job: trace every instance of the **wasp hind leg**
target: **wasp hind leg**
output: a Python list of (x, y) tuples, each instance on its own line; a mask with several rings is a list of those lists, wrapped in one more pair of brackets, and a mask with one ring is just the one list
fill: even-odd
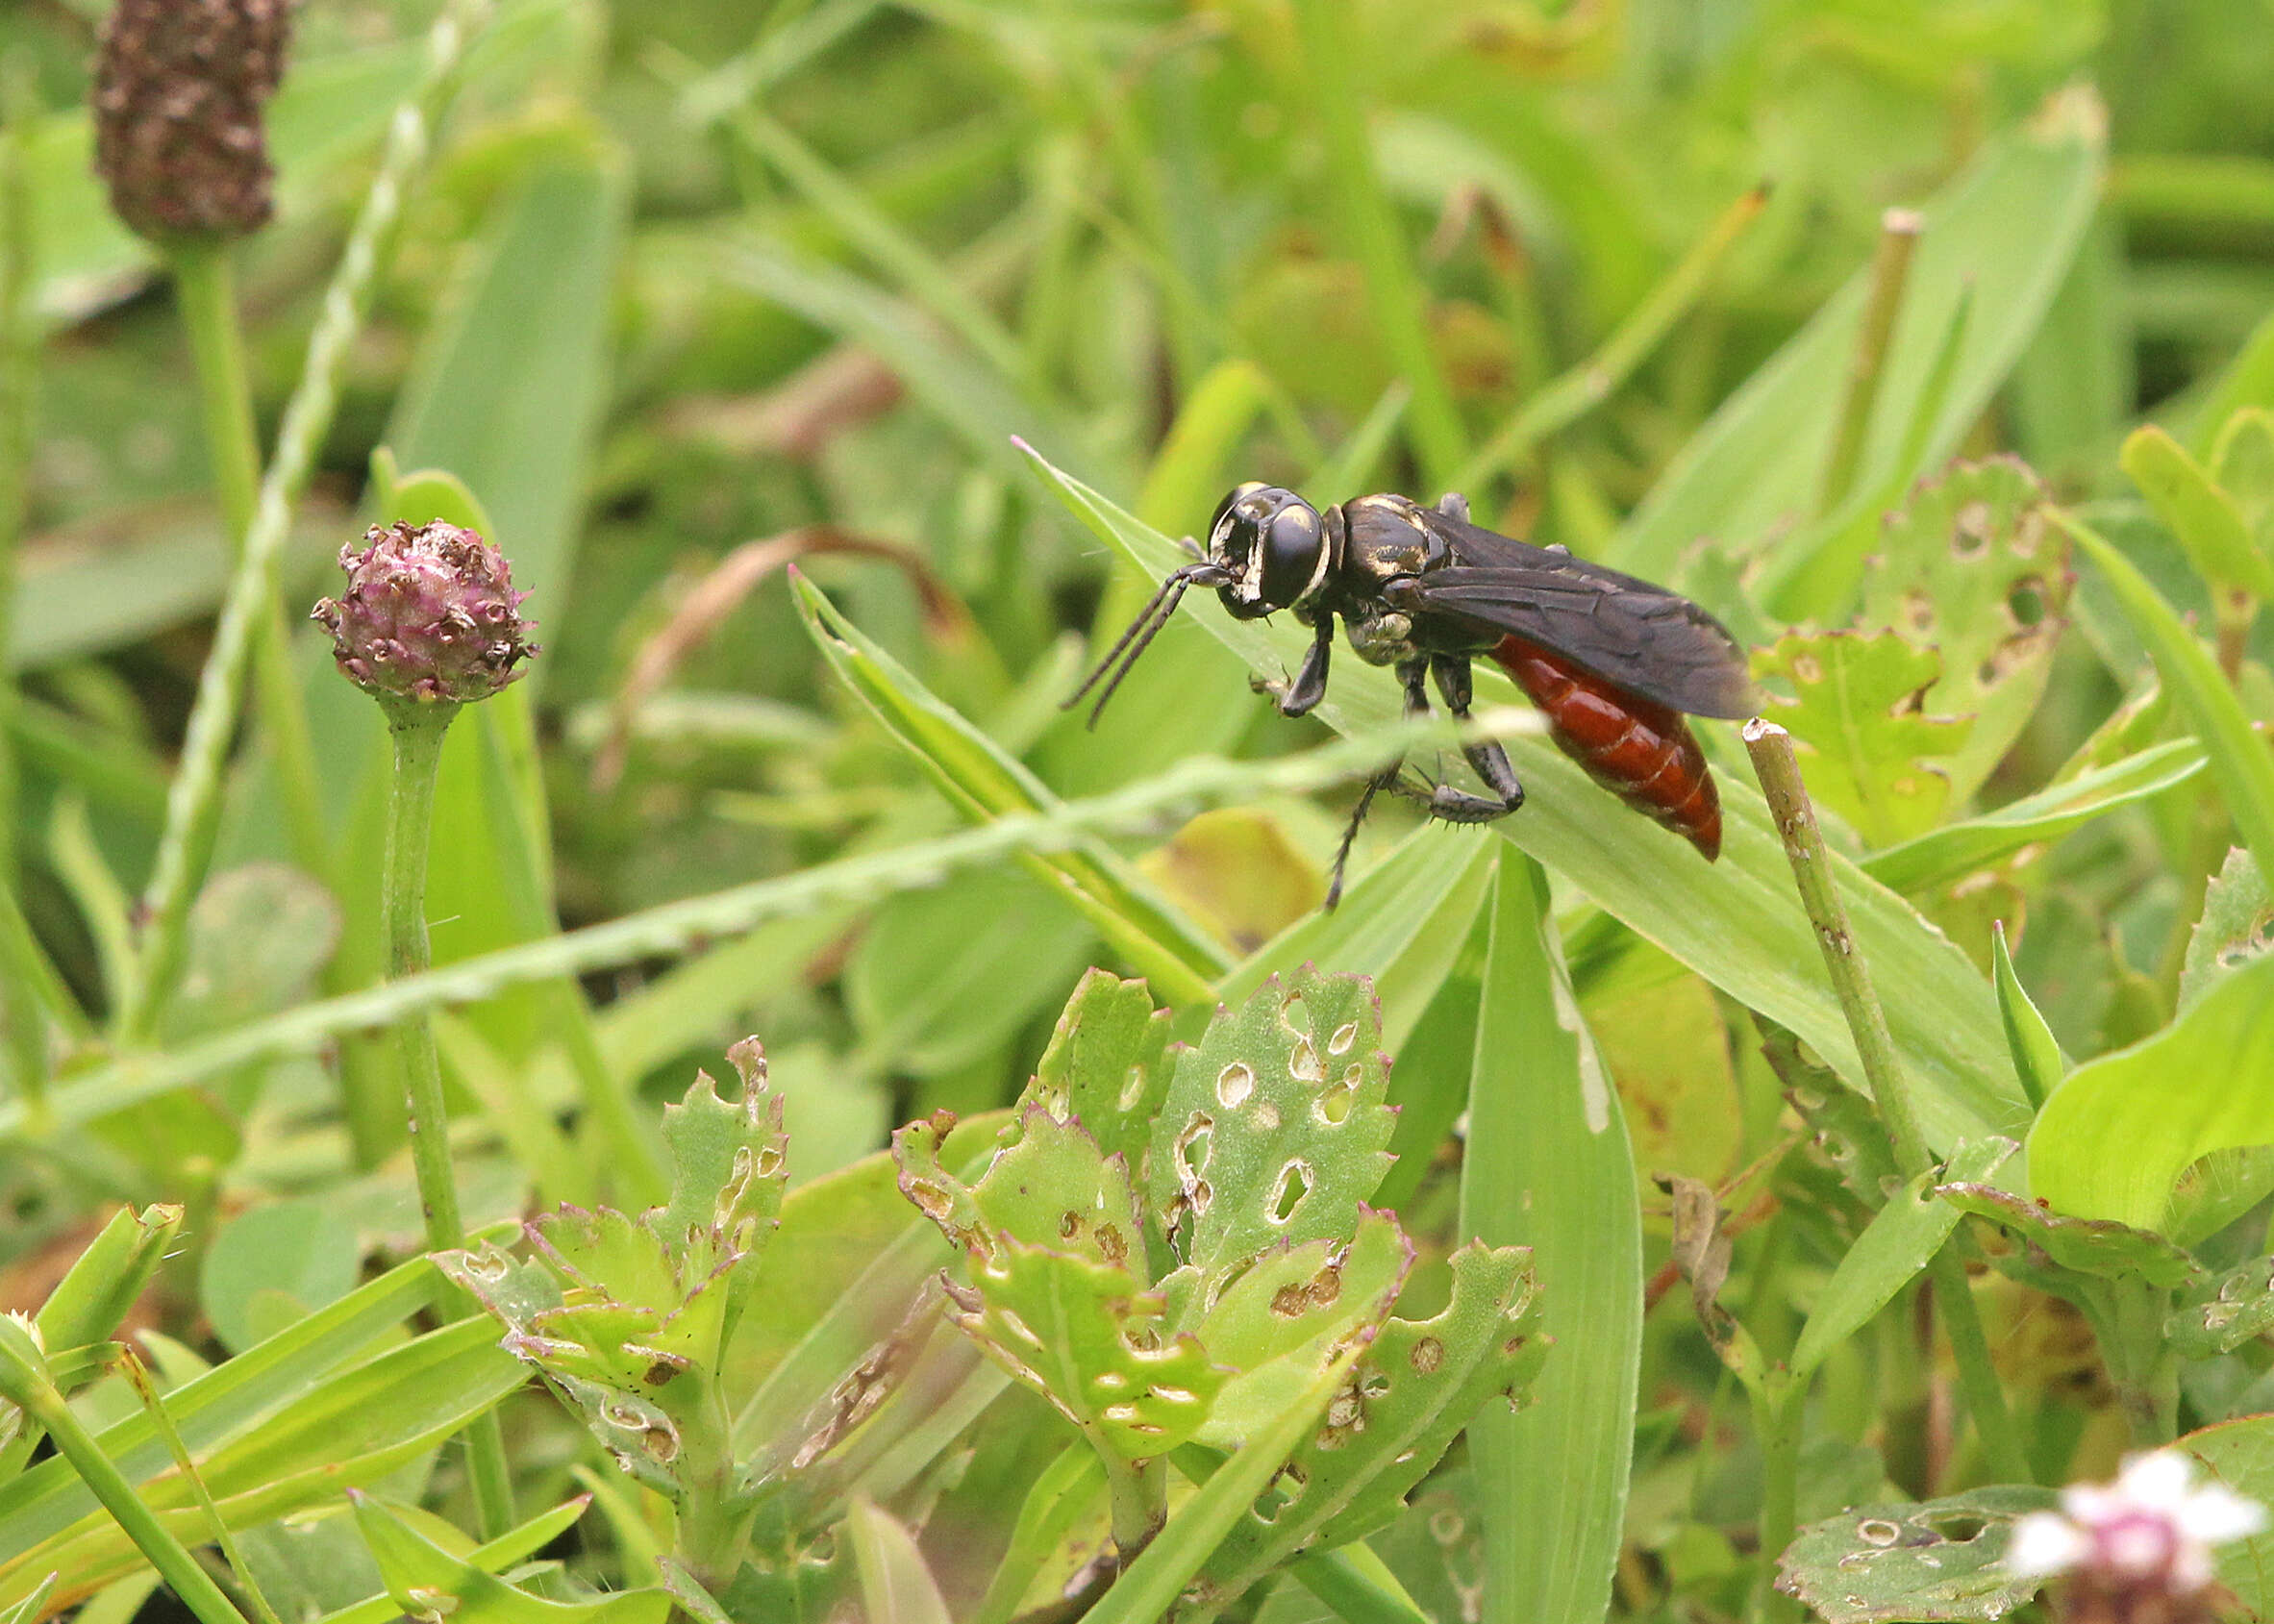
[[(1493, 741), (1463, 745), (1463, 755), (1477, 776), (1492, 793), (1486, 797), (1444, 784), (1434, 785), (1427, 794), (1405, 791), (1427, 808), (1431, 815), (1454, 823), (1491, 822), (1521, 808), (1526, 795), (1501, 746)], [(1422, 678), (1433, 674), (1450, 715), (1465, 721), (1469, 714), (1473, 692), (1470, 660), (1464, 656), (1439, 654), (1401, 664), (1399, 672), (1407, 687), (1407, 712), (1426, 712), (1428, 706)]]

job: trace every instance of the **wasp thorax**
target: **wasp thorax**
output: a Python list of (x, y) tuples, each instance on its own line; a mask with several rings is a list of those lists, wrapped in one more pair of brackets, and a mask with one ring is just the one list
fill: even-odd
[(1250, 482), (1234, 489), (1219, 506), (1210, 533), (1210, 559), (1234, 577), (1218, 589), (1223, 604), (1236, 617), (1249, 619), (1294, 607), (1311, 597), (1325, 581), (1330, 551), (1320, 513), (1292, 491)]

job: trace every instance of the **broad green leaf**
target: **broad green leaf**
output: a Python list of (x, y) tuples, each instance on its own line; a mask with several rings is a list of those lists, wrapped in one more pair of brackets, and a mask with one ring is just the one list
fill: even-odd
[(278, 863), (254, 863), (216, 874), (202, 887), (189, 916), (187, 962), (179, 990), (168, 1009), (163, 1030), (169, 1041), (224, 1029), (274, 1012), (305, 997), (333, 952), (340, 933), (339, 910), (323, 887), (297, 871)]
[(2057, 1212), (2155, 1230), (2166, 1222), (2174, 1185), (2190, 1162), (2217, 1149), (2274, 1143), (2274, 957), (2258, 957), (2223, 979), (2165, 1029), (2131, 1047), (2086, 1062), (2073, 1069), (2041, 1110), (2028, 1139), (2031, 1188)]
[(1437, 1316), (1420, 1323), (1392, 1317), (1366, 1342), (1317, 1427), (1303, 1437), (1271, 1486), (1233, 1529), (1204, 1568), (1206, 1593), (1231, 1599), (1308, 1546), (1334, 1550), (1388, 1522), (1404, 1508), (1404, 1497), (1433, 1467), (1458, 1433), (1496, 1398), (1520, 1405), (1548, 1352), (1529, 1255), (1524, 1249), (1470, 1242), (1452, 1255), (1452, 1300)]
[(1828, 1624), (1893, 1624), (1897, 1621), (1924, 1621), (1928, 1624), (1973, 1624), (2001, 1617), (2027, 1602), (2044, 1583), (2040, 1578), (2015, 1578), (2003, 1565), (2013, 1521), (2030, 1512), (2050, 1509), (2057, 1501), (2052, 1489), (1998, 1485), (1922, 1503), (1855, 1509), (1804, 1528), (1780, 1559), (1779, 1590), (1803, 1602)]
[[(853, 626), (808, 581), (793, 579), (793, 595), (816, 645), (837, 672), (963, 816), (977, 820), (1052, 810), (1062, 803), (1034, 775), (988, 737), (923, 687), (913, 675)], [(1083, 841), (1078, 850), (1021, 861), (1176, 1002), (1194, 1001), (1226, 962), (1220, 949), (1145, 880), (1137, 868), (1102, 842)]]
[(2205, 583), (2217, 591), (2240, 591), (2262, 599), (2274, 595), (2274, 566), (2255, 544), (2250, 528), (2237, 504), (2168, 433), (2153, 424), (2136, 430), (2124, 443), (2120, 459), (2123, 468), (2147, 498)]
[(2201, 1272), (2189, 1254), (2158, 1234), (2112, 1220), (2073, 1216), (2050, 1209), (2015, 1192), (1981, 1183), (1954, 1183), (1936, 1187), (1936, 1194), (1964, 1212), (1985, 1219), (2014, 1237), (2027, 1250), (2012, 1272), (2038, 1271), (2038, 1254), (2049, 1260), (2055, 1270), (2101, 1278), (2140, 1278), (2164, 1288), (2187, 1284)]
[(1079, 1120), (1106, 1156), (1121, 1155), (1132, 1179), (1142, 1185), (1151, 1126), (1165, 1096), (1173, 1070), (1165, 1049), (1170, 1032), (1168, 1012), (1156, 1010), (1144, 981), (1123, 981), (1096, 967), (1084, 975), (1059, 1020), (1036, 1070), (1031, 1095), (1057, 1115)]
[[(1973, 163), (1928, 204), (1856, 484), (1862, 489), (1898, 488), (1948, 457), (2000, 386), (2062, 285), (2098, 199), (2107, 115), (2092, 92), (2082, 87), (2058, 94), (2026, 125), (1986, 144)], [(1701, 536), (1744, 549), (1787, 530), (1812, 512), (1844, 396), (1871, 273), (1865, 267), (1722, 407), (1680, 453), (1629, 524), (1609, 562), (1651, 579), (1667, 579)], [(1970, 312), (1947, 386), (1923, 437), (1911, 433), (1914, 409), (1934, 380), (1937, 344), (1962, 300)]]
[(470, 1558), (454, 1555), (418, 1531), (378, 1498), (349, 1490), (358, 1525), (387, 1582), (389, 1595), (413, 1617), (439, 1612), (462, 1624), (662, 1624), (673, 1602), (661, 1587), (596, 1595), (578, 1601), (548, 1600), (495, 1576)]
[(2206, 754), (2196, 740), (2182, 738), (2159, 744), (2057, 783), (1981, 815), (1946, 825), (1867, 855), (1859, 865), (1880, 883), (1899, 891), (1914, 893), (1991, 866), (2028, 845), (2051, 842), (2109, 812), (2151, 798), (2194, 777), (2203, 767)]
[(2059, 1085), (2068, 1068), (2056, 1038), (2020, 983), (2007, 947), (2003, 925), (1992, 929), (1993, 975), (2001, 1015), (2017, 1079), (2028, 1098), (2039, 1108)]
[(2172, 1311), (2165, 1320), (2164, 1335), (2173, 1349), (2186, 1358), (2206, 1359), (2228, 1353), (2274, 1330), (2274, 1259), (2253, 1258), (2219, 1278), (2199, 1282)]
[(1468, 1135), (1462, 1174), (1461, 1229), (1487, 1245), (1527, 1245), (1543, 1286), (1538, 1327), (1557, 1350), (1585, 1349), (1581, 1358), (1550, 1357), (1524, 1413), (1481, 1415), (1471, 1429), (1471, 1456), (1487, 1556), (1485, 1617), (1495, 1620), (1598, 1617), (1609, 1605), (1628, 1497), (1642, 1329), (1643, 1265), (1638, 1189), (1623, 1112), (1568, 983), (1542, 871), (1531, 862), (1503, 852), (1492, 896), (1489, 949), (1470, 1072)]
[(1818, 1298), (1787, 1362), (1796, 1381), (1806, 1381), (1838, 1347), (1872, 1319), (1933, 1259), (1961, 1220), (1959, 1210), (1935, 1196), (1938, 1182), (1985, 1182), (2020, 1147), (2013, 1141), (1994, 1137), (1984, 1142), (1963, 1141), (1945, 1169), (1917, 1174), (1892, 1194), (1843, 1256)]
[(1973, 729), (1973, 717), (1928, 714), (1924, 696), (1939, 683), (1943, 667), (1939, 656), (1893, 629), (1871, 633), (1792, 633), (1754, 656), (1754, 674), (1791, 688), (1793, 699), (1772, 701), (1764, 712), (1791, 732), (1812, 797), (1839, 814), (1869, 845), (1880, 846), (1917, 837), (1939, 822), (1953, 790), (1946, 760), (1963, 748)]
[(1181, 1053), (1156, 1128), (1146, 1193), (1152, 1211), (1173, 1237), (1194, 1281), (1184, 1287), (1202, 1303), (1213, 1300), (1230, 1277), (1269, 1246), (1351, 1236), (1361, 1203), (1372, 1196), (1389, 1163), (1386, 1149), (1395, 1119), (1385, 1104), (1388, 1064), (1381, 1051), (1380, 1012), (1363, 979), (1305, 969), (1283, 981), (1275, 976), (1235, 1009), (1219, 1011), (1197, 1045)]
[(1972, 727), (1942, 764), (1955, 802), (1969, 801), (2025, 727), (2044, 693), (2073, 578), (2067, 567), (2065, 538), (2050, 529), (2043, 516), (2044, 489), (2033, 472), (2016, 459), (1953, 464), (1937, 481), (1914, 490), (1905, 511), (1885, 525), (1863, 587), (1862, 624), (1892, 627), (1915, 643), (1937, 649), (1941, 674), (1922, 697), (1921, 709), (1936, 715), (1972, 717)]
[(2114, 591), (2125, 617), (2150, 650), (2162, 679), (2203, 743), (2229, 812), (2262, 871), (2274, 863), (2274, 758), (2209, 653), (2136, 565), (2105, 538), (2067, 515), (2056, 512), (2054, 518), (2086, 550)]
[(2249, 853), (2231, 848), (2219, 871), (2207, 887), (2202, 914), (2189, 936), (2178, 994), (2182, 1012), (2192, 1008), (2212, 987), (2274, 947), (2274, 893), (2270, 893), (2262, 870)]
[(859, 1571), (866, 1618), (895, 1624), (951, 1624), (951, 1614), (919, 1547), (905, 1526), (864, 1498), (857, 1497), (850, 1507), (846, 1526)]
[[(2203, 1428), (2179, 1438), (2176, 1447), (2195, 1458), (2212, 1481), (2261, 1505), (2274, 1502), (2274, 1417), (2259, 1415)], [(2226, 1543), (2215, 1548), (2219, 1579), (2233, 1589), (2246, 1616), (2263, 1616), (2274, 1596), (2274, 1535), (2262, 1534), (2251, 1538)]]
[(220, 1227), (210, 1243), (200, 1268), (199, 1298), (219, 1338), (233, 1351), (241, 1353), (259, 1341), (261, 1328), (280, 1312), (286, 1322), (342, 1298), (356, 1282), (362, 1247), (355, 1226), (337, 1222), (330, 1200), (306, 1196), (254, 1206)]
[[(1866, 1086), (1846, 1023), (1823, 972), (1814, 935), (1793, 895), (1790, 870), (1760, 797), (1737, 779), (1722, 780), (1726, 843), (1719, 862), (1707, 866), (1675, 836), (1612, 805), (1579, 767), (1543, 738), (1512, 737), (1506, 747), (1531, 796), (1521, 812), (1493, 825), (1493, 832), (1549, 866), (1611, 914), (1743, 1004), (1798, 1034), (1857, 1087)], [(1836, 854), (1831, 860), (1849, 908), (1852, 931), (1881, 987), (1898, 1055), (1916, 1090), (1929, 1140), (1945, 1149), (1966, 1136), (2024, 1131), (2029, 1113), (2011, 1074), (1990, 986), (1960, 950), (1902, 901)], [(1082, 484), (1038, 462), (1037, 469), (1093, 533), (1160, 576), (1186, 561), (1172, 543)], [(1234, 621), (1210, 603), (1185, 610), (1262, 675), (1274, 678), (1300, 660), (1309, 637), (1300, 628)], [(1319, 714), (1351, 734), (1372, 729), (1399, 712), (1400, 696), (1389, 674), (1343, 662)], [(1468, 832), (1437, 828), (1418, 832), (1413, 840), (1473, 853)], [(1479, 673), (1487, 701), (1507, 692), (1492, 674)]]
[(1137, 1196), (1126, 1161), (1106, 1155), (1080, 1122), (1058, 1119), (1037, 1104), (1020, 1112), (1018, 1141), (1000, 1152), (969, 1193), (977, 1217), (995, 1231), (1035, 1245), (1054, 1245), (1107, 1265), (1130, 1268), (1139, 1285), (1148, 1283)]

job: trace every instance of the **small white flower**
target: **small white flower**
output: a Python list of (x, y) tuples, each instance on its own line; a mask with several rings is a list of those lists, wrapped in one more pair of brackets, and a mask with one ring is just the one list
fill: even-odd
[(2216, 1484), (2194, 1485), (2192, 1460), (2177, 1451), (2163, 1450), (2130, 1457), (2112, 1485), (2074, 1485), (2062, 1491), (2061, 1512), (2036, 1512), (2016, 1520), (2005, 1559), (2007, 1569), (2023, 1578), (2045, 1578), (2073, 1571), (2100, 1586), (2151, 1588), (2178, 1596), (2203, 1589), (2215, 1577), (2212, 1547), (2267, 1530), (2267, 1509)]

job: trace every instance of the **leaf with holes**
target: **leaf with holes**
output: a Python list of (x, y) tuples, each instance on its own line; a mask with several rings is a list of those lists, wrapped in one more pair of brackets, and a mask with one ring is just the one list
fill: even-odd
[(1480, 1407), (1498, 1395), (1516, 1403), (1545, 1355), (1529, 1251), (1521, 1248), (1487, 1249), (1473, 1242), (1452, 1255), (1452, 1298), (1441, 1313), (1423, 1322), (1390, 1318), (1374, 1337), (1323, 1417), (1210, 1560), (1202, 1578), (1211, 1592), (1229, 1600), (1309, 1546), (1333, 1550), (1363, 1537), (1398, 1514), (1407, 1493), (1428, 1473)]
[(1346, 1244), (1321, 1239), (1279, 1248), (1259, 1261), (1226, 1288), (1201, 1318), (1195, 1334), (1213, 1359), (1240, 1372), (1220, 1393), (1198, 1441), (1219, 1448), (1236, 1448), (1283, 1412), (1287, 1394), (1301, 1389), (1326, 1368), (1351, 1335), (1380, 1323), (1390, 1313), (1412, 1262), (1413, 1249), (1393, 1215), (1362, 1208), (1356, 1235)]
[(2180, 1010), (2189, 1009), (2217, 983), (2274, 946), (2274, 896), (2249, 852), (2231, 848), (2220, 870), (2207, 888), (2202, 914), (2188, 938), (2180, 986)]
[(1353, 1235), (1360, 1204), (1371, 1196), (1387, 1168), (1394, 1113), (1386, 1106), (1388, 1062), (1380, 1051), (1380, 1010), (1363, 977), (1322, 974), (1308, 966), (1283, 982), (1275, 976), (1235, 1011), (1218, 1010), (1198, 1046), (1181, 1055), (1157, 1127), (1146, 1185), (1153, 1211), (1165, 1224), (1191, 1277), (1170, 1289), (1174, 1302), (1206, 1304), (1233, 1272), (1274, 1245)]
[(1953, 787), (1944, 762), (1963, 748), (1974, 725), (1971, 718), (1929, 715), (1924, 697), (1942, 678), (1943, 662), (1933, 651), (1916, 647), (1901, 633), (1792, 633), (1754, 656), (1754, 674), (1790, 690), (1792, 698), (1772, 700), (1763, 713), (1789, 729), (1813, 798), (1839, 813), (1872, 847), (1917, 837), (1939, 822)]
[(1048, 1400), (1100, 1447), (1130, 1461), (1154, 1459), (1189, 1441), (1206, 1419), (1213, 1399), (1232, 1372), (1212, 1362), (1194, 1337), (1168, 1329), (1160, 1293), (1144, 1291), (1129, 1270), (1082, 1254), (1026, 1243), (1000, 1232), (970, 1259), (969, 1287), (950, 1286), (951, 1317), (1013, 1377)]
[(1167, 1090), (1171, 1070), (1164, 1055), (1169, 1035), (1169, 1012), (1155, 1009), (1145, 981), (1121, 979), (1094, 967), (1085, 975), (1068, 1003), (1037, 1067), (1029, 1096), (1048, 1105), (1054, 1114), (1079, 1120), (1106, 1154), (1121, 1153), (1139, 1183), (1152, 1125)]
[(2016, 1193), (1980, 1183), (1959, 1182), (1937, 1186), (1935, 1192), (1964, 1212), (1992, 1222), (2021, 1244), (2021, 1254), (2000, 1261), (2017, 1279), (2056, 1290), (2061, 1271), (2103, 1278), (2138, 1278), (2162, 1288), (2185, 1286), (2201, 1273), (2190, 1254), (2161, 1236), (2115, 1221), (2065, 1215)]
[(700, 1073), (680, 1103), (664, 1109), (662, 1130), (675, 1168), (669, 1204), (647, 1213), (644, 1222), (668, 1247), (680, 1249), (676, 1264), (682, 1281), (701, 1280), (731, 1259), (730, 1304), (737, 1312), (756, 1277), (763, 1252), (777, 1226), (787, 1187), (787, 1148), (783, 1099), (769, 1087), (763, 1052), (756, 1037), (737, 1042), (727, 1053), (740, 1083), (738, 1097), (722, 1098), (709, 1073)]
[(2043, 695), (2071, 587), (2066, 541), (2042, 516), (2045, 491), (2035, 474), (2017, 458), (1954, 464), (1938, 481), (1919, 487), (1903, 513), (1888, 520), (1865, 587), (1861, 624), (1888, 627), (1939, 653), (1942, 673), (1925, 694), (1922, 710), (1937, 716), (1974, 717), (1972, 729), (1941, 764), (1956, 802), (1967, 801), (2010, 748)]
[(940, 1127), (937, 1122), (911, 1123), (894, 1135), (893, 1146), (904, 1195), (937, 1225), (951, 1243), (982, 1260), (1000, 1236), (1074, 1254), (1111, 1266), (1131, 1269), (1136, 1287), (1148, 1284), (1139, 1210), (1123, 1157), (1105, 1155), (1082, 1123), (1059, 1119), (1044, 1104), (1032, 1103), (1018, 1114), (1016, 1139), (996, 1151), (977, 1184), (966, 1186), (939, 1162)]
[(2229, 1352), (2274, 1331), (2274, 1258), (2253, 1258), (2215, 1281), (2201, 1282), (2172, 1312), (2165, 1321), (2165, 1339), (2185, 1358), (2205, 1359)]
[(2022, 1486), (1993, 1486), (1925, 1503), (1852, 1510), (1804, 1528), (1780, 1558), (1777, 1589), (1805, 1603), (1829, 1624), (1887, 1624), (1891, 1621), (1980, 1621), (1997, 1619), (2028, 1601), (2044, 1583), (2040, 1578), (2017, 1578), (2005, 1568), (2004, 1558), (2014, 1520), (2030, 1512), (2051, 1508), (2058, 1498), (2053, 1490)]

